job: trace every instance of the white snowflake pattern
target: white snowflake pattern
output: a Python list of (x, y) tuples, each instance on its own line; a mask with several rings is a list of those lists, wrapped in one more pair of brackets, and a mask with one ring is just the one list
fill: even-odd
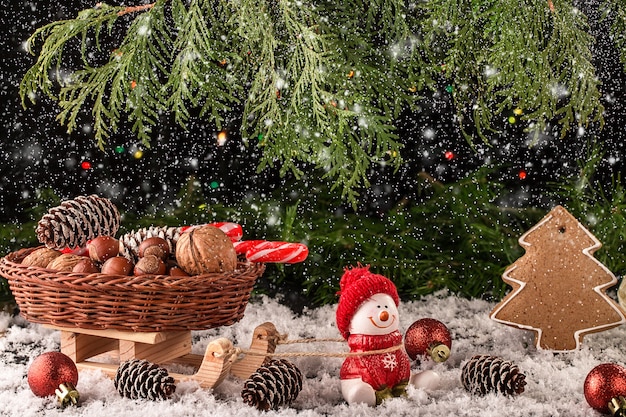
[(382, 363), (385, 369), (389, 369), (392, 373), (393, 372), (397, 365), (397, 360), (395, 356), (390, 353), (387, 353), (382, 359)]

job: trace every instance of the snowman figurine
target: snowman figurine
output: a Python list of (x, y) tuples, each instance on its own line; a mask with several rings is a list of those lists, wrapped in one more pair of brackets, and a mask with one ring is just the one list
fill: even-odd
[(345, 359), (340, 372), (341, 388), (344, 399), (350, 404), (365, 403), (372, 406), (380, 404), (384, 399), (405, 395), (408, 384), (418, 385), (418, 380), (428, 380), (428, 384), (432, 385), (432, 374), (427, 378), (422, 378), (418, 375), (411, 376), (410, 359), (402, 345), (403, 337), (399, 330), (399, 297), (395, 285), (387, 277), (369, 272), (369, 267), (359, 266), (345, 271), (340, 281), (340, 297), (336, 312), (336, 321), (338, 329), (347, 342), (351, 353), (356, 353)]

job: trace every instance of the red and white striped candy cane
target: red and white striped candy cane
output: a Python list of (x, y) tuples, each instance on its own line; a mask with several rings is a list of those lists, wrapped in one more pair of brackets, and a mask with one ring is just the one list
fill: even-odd
[(268, 241), (264, 241), (251, 247), (246, 253), (246, 257), (250, 262), (273, 263), (285, 263), (290, 264), (304, 261), (308, 255), (308, 249), (306, 245), (298, 243)]
[(210, 223), (209, 225), (216, 227), (223, 231), (233, 242), (241, 240), (243, 235), (243, 231), (242, 226), (236, 223), (230, 222), (218, 222), (214, 223)]
[(266, 242), (265, 240), (243, 240), (241, 241), (233, 242), (234, 247), (237, 254), (245, 254), (248, 250), (257, 245), (261, 243)]

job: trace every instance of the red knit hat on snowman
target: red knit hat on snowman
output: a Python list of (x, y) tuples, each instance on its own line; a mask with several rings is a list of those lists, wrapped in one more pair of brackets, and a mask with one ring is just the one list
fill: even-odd
[(369, 266), (359, 266), (358, 267), (346, 268), (340, 282), (339, 300), (336, 312), (336, 323), (339, 331), (345, 339), (348, 339), (351, 320), (358, 309), (363, 303), (374, 295), (380, 293), (389, 294), (397, 306), (399, 305), (399, 298), (396, 286), (392, 281), (381, 275), (373, 273), (369, 271)]

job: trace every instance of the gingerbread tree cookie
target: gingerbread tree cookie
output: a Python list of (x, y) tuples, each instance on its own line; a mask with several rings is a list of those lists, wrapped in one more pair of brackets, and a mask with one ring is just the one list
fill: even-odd
[(558, 351), (574, 350), (579, 347), (584, 335), (609, 329), (624, 323), (626, 319), (618, 305), (604, 291), (617, 283), (615, 276), (602, 264), (592, 256), (602, 244), (564, 208), (558, 205), (537, 224), (518, 239), (520, 244), (527, 252), (505, 270), (503, 280), (512, 286), (512, 290), (491, 312), (490, 317), (498, 322), (523, 329), (536, 331), (536, 347)]

